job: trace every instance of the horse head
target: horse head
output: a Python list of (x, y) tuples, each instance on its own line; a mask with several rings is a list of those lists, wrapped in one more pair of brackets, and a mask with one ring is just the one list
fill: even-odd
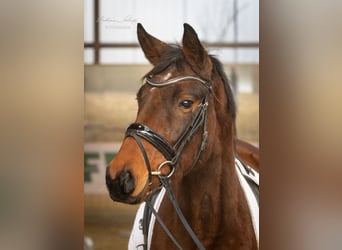
[(235, 125), (235, 108), (231, 90), (226, 79), (221, 65), (216, 58), (210, 56), (201, 43), (194, 29), (189, 24), (184, 24), (182, 46), (170, 45), (163, 42), (147, 33), (141, 24), (137, 26), (138, 39), (145, 56), (154, 67), (154, 68), (144, 76), (145, 82), (137, 92), (138, 112), (135, 122), (128, 127), (125, 138), (118, 153), (107, 168), (106, 182), (110, 195), (113, 200), (132, 204), (141, 202), (150, 194), (160, 187), (159, 178), (169, 178), (174, 183), (181, 181), (183, 177), (202, 169), (214, 154), (218, 155), (224, 150), (230, 152), (233, 156), (233, 149)]

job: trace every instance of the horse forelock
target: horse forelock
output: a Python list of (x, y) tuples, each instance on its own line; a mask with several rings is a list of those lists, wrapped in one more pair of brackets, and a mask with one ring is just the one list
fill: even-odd
[(161, 57), (159, 61), (155, 66), (153, 69), (143, 76), (143, 78), (145, 78), (151, 75), (155, 75), (163, 73), (165, 71), (172, 66), (174, 66), (177, 71), (181, 71), (184, 70), (184, 58), (181, 47), (177, 45), (171, 45), (165, 52)]

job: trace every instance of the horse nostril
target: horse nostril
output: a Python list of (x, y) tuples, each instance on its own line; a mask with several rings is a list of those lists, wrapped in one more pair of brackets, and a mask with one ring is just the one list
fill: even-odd
[(109, 167), (107, 167), (106, 172), (106, 183), (109, 193), (113, 200), (122, 200), (126, 198), (134, 191), (135, 187), (135, 180), (132, 174), (129, 170), (125, 170), (121, 171), (119, 175), (118, 175), (113, 180), (109, 173)]
[(123, 193), (128, 194), (132, 193), (135, 187), (135, 181), (130, 171), (126, 170), (125, 170), (120, 173), (119, 178), (120, 187), (122, 188)]

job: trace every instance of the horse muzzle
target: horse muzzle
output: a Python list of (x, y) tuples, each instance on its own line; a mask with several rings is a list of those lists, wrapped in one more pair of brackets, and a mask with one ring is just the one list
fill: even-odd
[(106, 185), (112, 200), (115, 201), (127, 203), (137, 203), (138, 198), (136, 197), (132, 197), (131, 195), (133, 192), (135, 188), (135, 180), (133, 175), (130, 171), (125, 169), (118, 173), (114, 179), (110, 176), (109, 171), (109, 165), (106, 169)]

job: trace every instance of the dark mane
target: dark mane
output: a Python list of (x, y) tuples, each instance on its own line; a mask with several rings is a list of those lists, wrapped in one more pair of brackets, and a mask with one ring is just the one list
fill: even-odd
[[(182, 70), (185, 59), (182, 51), (181, 47), (177, 45), (173, 45), (168, 49), (160, 59), (159, 63), (150, 71), (142, 78), (145, 78), (150, 75), (158, 74), (162, 72), (172, 65), (176, 65), (175, 66), (177, 70)], [(233, 92), (230, 85), (222, 64), (214, 55), (209, 55), (213, 65), (213, 74), (217, 73), (220, 77), (224, 86), (226, 94), (228, 101), (228, 109), (232, 116), (235, 121), (236, 114), (236, 106), (234, 97)]]
[(228, 109), (230, 113), (231, 113), (234, 120), (235, 120), (236, 116), (236, 107), (235, 100), (232, 89), (222, 64), (215, 56), (211, 55), (210, 54), (210, 59), (211, 59), (213, 66), (213, 68), (214, 74), (216, 70), (216, 72), (220, 77), (223, 83), (228, 101)]

